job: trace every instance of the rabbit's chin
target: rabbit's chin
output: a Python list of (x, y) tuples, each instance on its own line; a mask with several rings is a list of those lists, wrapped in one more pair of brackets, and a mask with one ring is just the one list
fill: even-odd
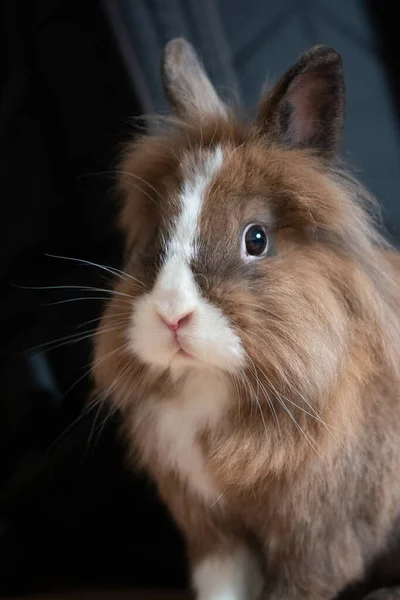
[(130, 348), (139, 359), (149, 366), (165, 368), (179, 372), (183, 369), (189, 368), (204, 369), (217, 369), (230, 373), (238, 373), (244, 361), (244, 353), (240, 339), (233, 330), (221, 310), (204, 299), (198, 298), (196, 304), (196, 308), (189, 322), (176, 332), (169, 331), (154, 309), (154, 294), (148, 294), (139, 300), (133, 311), (130, 328), (128, 332)]

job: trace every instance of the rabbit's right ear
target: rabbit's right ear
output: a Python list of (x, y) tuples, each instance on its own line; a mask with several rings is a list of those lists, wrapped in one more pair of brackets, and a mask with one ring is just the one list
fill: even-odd
[(191, 44), (183, 38), (178, 38), (169, 42), (165, 47), (162, 69), (165, 90), (172, 107), (179, 116), (186, 118), (196, 118), (208, 115), (226, 115), (226, 109), (205, 72)]

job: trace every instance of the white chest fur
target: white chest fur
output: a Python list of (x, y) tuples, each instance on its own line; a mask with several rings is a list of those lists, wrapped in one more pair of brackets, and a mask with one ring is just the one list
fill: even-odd
[(221, 373), (195, 372), (187, 381), (178, 396), (169, 398), (150, 397), (145, 403), (137, 418), (146, 420), (147, 426), (146, 438), (141, 445), (145, 457), (156, 450), (158, 455), (158, 459), (167, 473), (171, 470), (177, 472), (182, 479), (207, 502), (211, 504), (216, 501), (223, 491), (219, 489), (209, 473), (204, 469), (204, 457), (198, 439), (198, 434), (217, 427), (228, 401), (230, 387), (226, 378)]

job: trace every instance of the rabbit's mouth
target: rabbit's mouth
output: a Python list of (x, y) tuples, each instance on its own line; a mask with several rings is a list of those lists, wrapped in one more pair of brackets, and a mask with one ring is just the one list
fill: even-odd
[(184, 348), (180, 347), (176, 354), (177, 354), (177, 356), (187, 359), (193, 360), (195, 357), (186, 351)]
[(193, 350), (188, 343), (183, 340), (181, 335), (177, 332), (172, 332), (171, 337), (171, 345), (172, 359), (177, 358), (184, 358), (192, 360), (192, 361), (196, 359)]

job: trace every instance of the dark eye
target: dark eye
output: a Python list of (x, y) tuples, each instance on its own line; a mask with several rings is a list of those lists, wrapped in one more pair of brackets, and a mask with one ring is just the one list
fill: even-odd
[(243, 235), (242, 252), (243, 258), (252, 259), (259, 258), (265, 255), (268, 249), (268, 237), (265, 229), (262, 225), (252, 224), (247, 226)]

